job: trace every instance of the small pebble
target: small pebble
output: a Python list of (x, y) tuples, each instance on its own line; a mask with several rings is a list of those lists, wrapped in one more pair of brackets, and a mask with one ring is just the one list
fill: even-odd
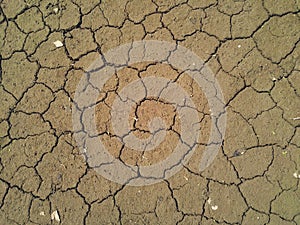
[(211, 198), (208, 198), (207, 202), (209, 203), (207, 204), (211, 204), (211, 200), (212, 202)]
[(57, 220), (55, 221), (60, 222), (60, 218), (57, 210), (55, 210), (51, 215), (51, 220)]
[(53, 11), (56, 13), (58, 13), (59, 8), (58, 10), (58, 8), (54, 8)]
[(63, 46), (63, 43), (60, 41), (58, 40), (52, 43), (58, 48)]
[(212, 210), (217, 210), (218, 208), (218, 206), (216, 205), (212, 206), (211, 205)]
[(293, 176), (296, 178), (300, 179), (300, 173), (299, 175), (296, 171), (294, 174), (293, 172)]

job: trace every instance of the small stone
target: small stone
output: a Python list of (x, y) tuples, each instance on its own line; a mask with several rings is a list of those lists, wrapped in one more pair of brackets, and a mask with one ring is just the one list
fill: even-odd
[(57, 8), (55, 8), (53, 9), (54, 13), (58, 13), (59, 9)]
[(236, 46), (239, 48), (241, 48), (241, 45)]
[(294, 174), (293, 172), (293, 176), (296, 178), (300, 179), (300, 173), (299, 175), (296, 171)]
[(214, 210), (217, 210), (219, 208), (217, 207), (219, 206), (215, 205), (211, 207), (213, 211)]
[(39, 215), (44, 216), (45, 216), (45, 214), (42, 210), (39, 214)]
[(212, 202), (211, 198), (208, 198), (207, 202), (209, 203), (207, 204), (211, 204), (211, 200)]
[(60, 41), (58, 40), (52, 43), (58, 48), (63, 46), (63, 43)]
[(55, 221), (60, 222), (60, 218), (57, 210), (55, 210), (51, 215), (51, 220), (57, 220)]

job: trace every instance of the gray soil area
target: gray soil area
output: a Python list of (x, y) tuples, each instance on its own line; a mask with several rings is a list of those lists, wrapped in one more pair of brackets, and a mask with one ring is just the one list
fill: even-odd
[[(50, 224), (73, 225), (135, 224), (142, 225), (197, 225), (229, 224), (236, 225), (300, 225), (300, 0), (101, 0), (0, 0), (0, 225), (45, 225)], [(225, 134), (216, 156), (206, 169), (199, 171), (199, 164), (209, 140), (213, 118), (205, 93), (187, 73), (166, 63), (142, 62), (129, 65), (115, 72), (105, 83), (91, 113), (88, 106), (82, 113), (82, 120), (90, 120), (95, 123), (96, 132), (93, 136), (96, 142), (101, 142), (109, 154), (127, 166), (146, 167), (161, 162), (174, 152), (178, 142), (182, 142), (181, 135), (183, 121), (171, 103), (159, 98), (143, 98), (130, 110), (128, 123), (134, 136), (140, 139), (147, 139), (152, 133), (149, 123), (153, 118), (162, 118), (166, 127), (164, 140), (151, 151), (137, 151), (124, 144), (113, 128), (111, 113), (115, 99), (120, 98), (121, 91), (134, 81), (156, 77), (162, 77), (179, 86), (189, 95), (196, 109), (200, 124), (199, 140), (195, 145), (193, 154), (177, 173), (150, 185), (133, 186), (129, 183), (119, 183), (102, 175), (97, 169), (103, 166), (92, 162), (98, 156), (80, 147), (74, 136), (77, 131), (73, 128), (73, 116), (78, 84), (88, 74), (90, 66), (105, 53), (121, 45), (141, 40), (146, 41), (155, 40), (180, 45), (197, 55), (211, 71), (222, 91), (227, 118)], [(138, 90), (132, 90), (133, 95), (139, 95)]]

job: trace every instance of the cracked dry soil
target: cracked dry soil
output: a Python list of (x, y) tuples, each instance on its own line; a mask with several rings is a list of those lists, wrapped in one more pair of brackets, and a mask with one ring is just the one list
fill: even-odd
[[(300, 58), (300, 0), (294, 0), (129, 0), (14, 0), (0, 0), (0, 7), (0, 163), (0, 225), (87, 224), (170, 224), (187, 225), (191, 224), (300, 225)], [(194, 154), (188, 164), (178, 173), (172, 177), (154, 185), (137, 187), (118, 184), (104, 178), (89, 165), (75, 143), (72, 128), (72, 105), (77, 84), (91, 63), (101, 54), (119, 45), (138, 40), (161, 40), (182, 45), (194, 52), (210, 67), (221, 86), (226, 103), (227, 116), (226, 135), (216, 158), (206, 170), (198, 172), (199, 161), (208, 138), (211, 119), (207, 101), (201, 89), (185, 74), (165, 64), (143, 63), (132, 65), (116, 73), (106, 84), (97, 104), (95, 119), (98, 131), (98, 136), (113, 156), (130, 165), (150, 165), (162, 160), (172, 153), (180, 133), (179, 119), (171, 105), (154, 99), (144, 99), (139, 106), (132, 111), (132, 118), (137, 117), (138, 121), (130, 121), (137, 137), (147, 137), (147, 124), (153, 115), (164, 118), (168, 128), (166, 138), (156, 150), (145, 152), (137, 152), (123, 146), (115, 136), (110, 124), (110, 106), (120, 90), (134, 80), (148, 76), (162, 76), (172, 80), (185, 89), (192, 97), (201, 118), (201, 139)], [(57, 210), (60, 222), (50, 217)], [(62, 47), (56, 47), (53, 43), (58, 40), (62, 42)]]

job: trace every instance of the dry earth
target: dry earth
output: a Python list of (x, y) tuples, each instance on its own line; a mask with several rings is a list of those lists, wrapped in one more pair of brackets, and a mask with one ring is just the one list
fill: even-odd
[[(300, 26), (300, 0), (131, 0), (90, 0), (1, 0), (0, 5), (0, 142), (0, 225), (63, 224), (101, 224), (170, 224), (187, 225), (192, 224), (295, 225), (300, 224)], [(166, 138), (155, 151), (137, 152), (123, 145), (115, 135), (110, 124), (110, 106), (120, 90), (134, 80), (149, 76), (161, 76), (176, 82), (189, 93), (198, 110), (201, 128), (201, 139), (189, 163), (177, 174), (156, 184), (136, 187), (118, 184), (104, 178), (87, 163), (84, 153), (77, 147), (72, 126), (72, 108), (77, 84), (91, 63), (103, 53), (122, 44), (140, 40), (160, 40), (179, 44), (198, 54), (215, 75), (222, 89), (226, 105), (227, 116), (226, 135), (216, 158), (206, 170), (198, 172), (199, 161), (208, 138), (211, 119), (209, 109), (205, 95), (189, 76), (166, 64), (142, 63), (130, 66), (119, 71), (106, 83), (103, 94), (99, 98), (96, 109), (97, 139), (102, 141), (110, 153), (127, 165), (150, 165), (162, 160), (172, 153), (180, 136), (180, 120), (172, 105), (158, 99), (143, 99), (136, 108), (132, 109), (132, 126), (137, 137), (144, 138), (149, 130), (147, 125), (152, 116), (163, 117), (168, 128)], [(57, 211), (60, 222), (50, 216)], [(58, 47), (53, 43), (60, 40), (62, 46)]]

